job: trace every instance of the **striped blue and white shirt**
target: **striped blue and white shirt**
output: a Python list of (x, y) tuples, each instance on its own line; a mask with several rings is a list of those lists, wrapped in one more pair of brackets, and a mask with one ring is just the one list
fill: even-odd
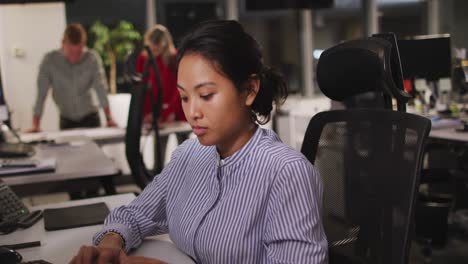
[(168, 233), (171, 239), (177, 247), (200, 263), (303, 263), (312, 264), (325, 263), (327, 259), (327, 243), (321, 220), (322, 194), (322, 185), (318, 173), (304, 156), (282, 143), (274, 131), (258, 128), (253, 137), (239, 150), (222, 161), (215, 146), (203, 146), (195, 139), (188, 140), (175, 150), (168, 165), (144, 190), (137, 198), (128, 205), (114, 209), (105, 221), (104, 228), (94, 236), (94, 243), (98, 244), (105, 233), (111, 231), (121, 234), (125, 242), (125, 251), (138, 247), (146, 236)]

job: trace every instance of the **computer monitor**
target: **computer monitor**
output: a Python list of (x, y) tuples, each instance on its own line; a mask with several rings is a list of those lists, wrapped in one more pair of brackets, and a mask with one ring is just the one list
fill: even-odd
[(3, 128), (4, 124), (8, 127), (15, 136), (20, 140), (19, 136), (14, 131), (11, 127), (9, 117), (9, 113), (5, 98), (4, 89), (5, 85), (4, 78), (2, 78), (2, 69), (0, 66), (0, 158), (10, 158), (25, 157), (30, 156), (34, 154), (34, 148), (30, 145), (18, 142), (16, 143), (7, 143), (3, 132)]
[(403, 75), (405, 79), (425, 79), (429, 81), (435, 81), (443, 78), (447, 78), (451, 77), (452, 70), (451, 65), (451, 46), (450, 35), (446, 34), (445, 35), (433, 36), (418, 36), (411, 39), (398, 40), (398, 45), (402, 67)]
[(246, 0), (245, 3), (246, 10), (251, 11), (268, 10), (291, 9), (306, 9), (310, 8), (314, 9), (323, 8), (330, 8), (333, 6), (334, 0), (260, 0), (254, 1)]
[(2, 77), (2, 69), (0, 64), (0, 123), (4, 123), (9, 121), (9, 118), (8, 109), (4, 95), (4, 80)]

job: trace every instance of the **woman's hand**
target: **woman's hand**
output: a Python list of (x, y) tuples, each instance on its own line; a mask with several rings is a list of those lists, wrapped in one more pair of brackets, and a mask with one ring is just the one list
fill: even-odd
[[(148, 129), (152, 127), (153, 125), (153, 115), (150, 113), (143, 117), (143, 127)], [(166, 121), (163, 122), (161, 119), (159, 119), (158, 124), (158, 128), (161, 129), (163, 128)], [(173, 119), (175, 119), (175, 114), (174, 117)], [(169, 118), (171, 117), (170, 115)]]
[(122, 251), (121, 251), (118, 264), (167, 264), (167, 263), (157, 259), (153, 259), (145, 257), (139, 256), (128, 256)]
[(70, 262), (70, 264), (103, 264), (114, 263), (118, 264), (120, 256), (125, 254), (123, 250), (124, 243), (122, 238), (118, 233), (110, 232), (105, 234), (98, 246), (89, 246), (83, 245), (80, 249), (78, 253)]
[(153, 116), (150, 112), (149, 114), (145, 115), (143, 119), (143, 123), (145, 124), (152, 125), (153, 121)]
[(82, 246), (79, 251), (77, 255), (70, 261), (70, 264), (99, 264), (118, 263), (119, 258), (123, 250), (114, 247), (94, 246)]

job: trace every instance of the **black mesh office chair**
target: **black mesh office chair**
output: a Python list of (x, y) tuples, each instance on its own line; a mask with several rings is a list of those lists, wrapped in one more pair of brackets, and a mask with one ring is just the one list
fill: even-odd
[[(154, 175), (159, 173), (163, 167), (163, 162), (161, 150), (161, 145), (158, 126), (157, 122), (161, 112), (162, 102), (162, 87), (158, 68), (148, 47), (145, 48), (148, 55), (148, 59), (142, 75), (135, 74), (134, 68), (131, 78), (133, 81), (126, 132), (125, 140), (126, 154), (127, 160), (135, 183), (142, 189), (154, 178)], [(154, 92), (147, 80), (150, 70), (153, 70), (155, 75), (158, 86), (157, 101), (152, 103), (153, 122), (152, 127), (154, 131), (154, 144), (155, 161), (154, 170), (147, 169), (140, 150), (140, 142), (142, 130), (143, 112), (144, 101), (147, 94)], [(131, 65), (136, 64), (133, 61)], [(155, 98), (151, 96), (152, 100)]]
[(398, 111), (406, 111), (406, 103), (413, 97), (403, 90), (403, 80), (401, 66), (397, 46), (392, 44), (391, 42), (397, 43), (393, 34), (380, 34), (380, 36), (387, 38), (391, 41), (376, 37), (348, 41), (335, 46), (324, 51), (320, 57), (317, 67), (317, 82), (323, 94), (333, 100), (343, 102), (347, 108), (378, 108), (393, 109), (392, 104), (392, 98), (396, 99)]
[(318, 170), (324, 183), (324, 223), (330, 249), (330, 263), (369, 263), (376, 264), (393, 263), (406, 263), (410, 246), (410, 229), (416, 196), (424, 144), (429, 133), (431, 124), (429, 120), (415, 115), (393, 111), (372, 109), (355, 109), (323, 112), (314, 116), (308, 126), (301, 151), (314, 165)]
[[(314, 165), (320, 173), (324, 184), (324, 226), (329, 243), (330, 263), (360, 263), (383, 264), (407, 263), (410, 246), (410, 233), (424, 145), (428, 136), (431, 125), (430, 120), (419, 116), (405, 113), (405, 104), (410, 96), (404, 92), (398, 80), (394, 76), (398, 69), (392, 69), (392, 64), (399, 66), (399, 59), (391, 61), (392, 43), (376, 37), (342, 43), (324, 52), (319, 61), (317, 71), (318, 84), (323, 93), (332, 99), (343, 102), (348, 109), (335, 111), (322, 112), (312, 118), (307, 129), (301, 151)], [(392, 98), (396, 98), (398, 111), (392, 111)]]

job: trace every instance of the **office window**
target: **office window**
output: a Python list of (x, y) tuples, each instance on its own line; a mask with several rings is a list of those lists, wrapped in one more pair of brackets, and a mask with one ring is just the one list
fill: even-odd
[(156, 10), (158, 22), (163, 24), (170, 30), (176, 45), (177, 46), (181, 39), (189, 29), (195, 25), (203, 21), (215, 19), (223, 19), (224, 17), (221, 1), (211, 0), (158, 0)]
[(83, 24), (88, 29), (96, 20), (100, 20), (104, 24), (112, 27), (118, 24), (119, 21), (124, 20), (131, 22), (139, 32), (144, 32), (146, 25), (146, 0), (78, 0), (74, 1), (66, 2), (66, 13), (67, 23), (78, 22)]
[(261, 12), (241, 13), (239, 21), (250, 34), (255, 37), (262, 47), (265, 63), (270, 66), (280, 71), (286, 79), (291, 94), (302, 93), (303, 87), (302, 83), (301, 60), (300, 31), (299, 13), (296, 11), (290, 11), (279, 12)]

